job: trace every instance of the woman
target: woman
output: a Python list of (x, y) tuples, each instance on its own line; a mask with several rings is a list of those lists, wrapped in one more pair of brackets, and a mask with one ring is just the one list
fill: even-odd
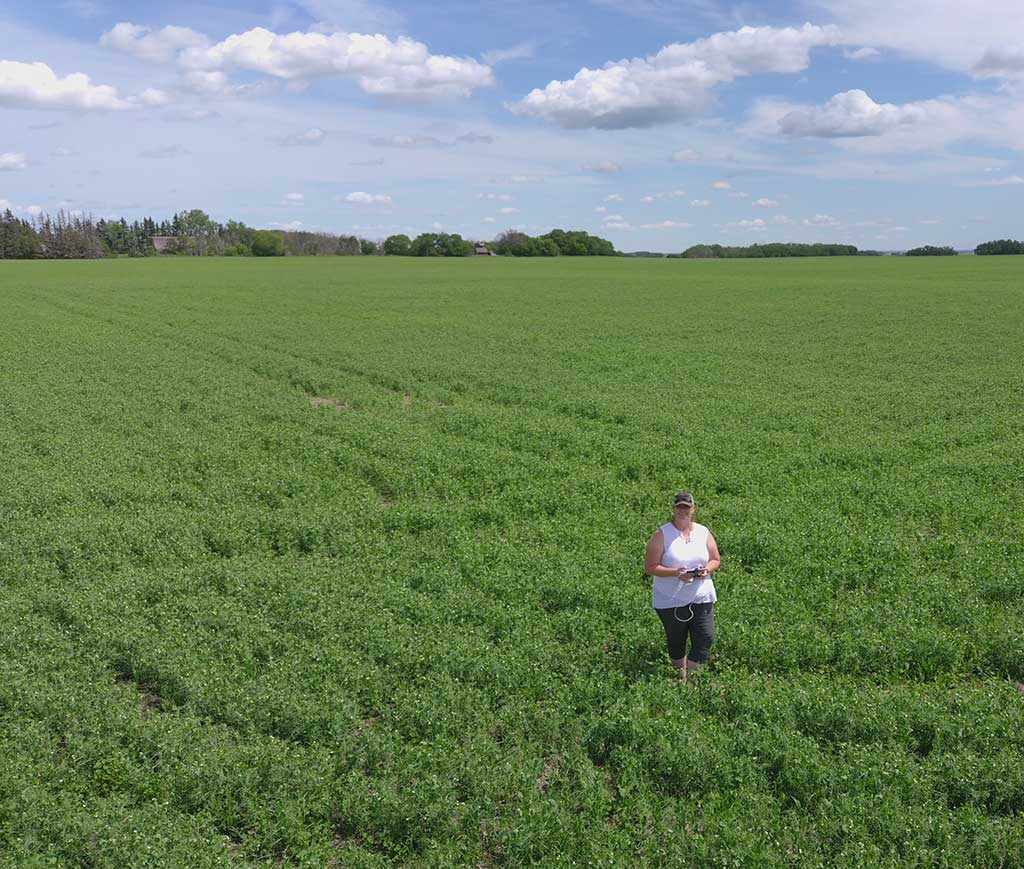
[[(707, 527), (692, 521), (697, 507), (690, 492), (679, 492), (674, 496), (672, 520), (659, 528), (647, 543), (645, 554), (645, 572), (653, 578), (653, 605), (664, 627), (672, 665), (677, 668), (682, 681), (686, 681), (688, 671), (695, 672), (706, 662), (714, 636), (714, 603), (717, 598), (711, 575), (719, 566), (721, 561), (717, 543)], [(687, 654), (687, 638), (691, 646)]]

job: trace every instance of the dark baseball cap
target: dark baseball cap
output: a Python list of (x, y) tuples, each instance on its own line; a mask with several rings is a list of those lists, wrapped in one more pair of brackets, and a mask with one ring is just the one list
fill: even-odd
[(682, 505), (689, 506), (693, 506), (695, 502), (691, 493), (683, 491), (684, 492), (677, 492), (673, 499), (673, 506), (678, 506)]

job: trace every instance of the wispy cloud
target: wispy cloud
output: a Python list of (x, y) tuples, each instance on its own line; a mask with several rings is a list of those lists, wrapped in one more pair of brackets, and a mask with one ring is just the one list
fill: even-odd
[(834, 216), (827, 214), (817, 214), (812, 218), (803, 220), (805, 226), (832, 227), (837, 227), (841, 224)]
[(729, 230), (752, 231), (759, 232), (767, 230), (767, 222), (761, 218), (745, 219), (725, 224), (722, 229)]
[(470, 144), (492, 144), (496, 140), (493, 136), (486, 134), (482, 134), (471, 131), (464, 134), (457, 136), (455, 141)]
[(640, 198), (640, 202), (647, 204), (653, 203), (657, 201), (668, 199), (683, 198), (687, 195), (686, 191), (681, 189), (666, 191), (645, 195)]
[(502, 49), (492, 49), (482, 53), (481, 58), (485, 64), (492, 66), (505, 62), (532, 58), (536, 51), (536, 41), (530, 40)]
[(92, 18), (97, 17), (105, 11), (105, 7), (102, 3), (91, 0), (65, 0), (59, 5), (64, 9), (81, 18)]
[(170, 159), (185, 156), (190, 153), (188, 149), (179, 144), (171, 144), (144, 150), (139, 152), (139, 156), (148, 159)]
[(584, 167), (586, 171), (601, 174), (616, 174), (622, 171), (622, 167), (619, 163), (612, 161), (606, 160), (591, 164)]
[(1024, 184), (1024, 177), (1017, 175), (1012, 175), (1004, 178), (996, 179), (985, 182), (977, 186), (1011, 186)]
[(665, 220), (658, 223), (649, 223), (640, 225), (640, 229), (652, 230), (667, 229), (685, 229), (693, 226), (689, 223), (670, 220)]
[(25, 169), (27, 165), (26, 154), (19, 152), (5, 152), (0, 154), (0, 171), (16, 171)]
[(370, 139), (370, 144), (380, 147), (411, 149), (436, 148), (445, 147), (449, 144), (435, 137), (427, 136), (394, 135), (385, 137), (374, 137)]
[(385, 194), (378, 194), (361, 191), (356, 191), (339, 198), (339, 201), (349, 204), (360, 206), (379, 206), (390, 205), (392, 202), (392, 196)]
[(329, 32), (339, 28), (363, 29), (371, 33), (394, 33), (403, 29), (406, 24), (404, 16), (392, 7), (378, 0), (295, 0), (296, 4), (319, 23), (316, 29)]

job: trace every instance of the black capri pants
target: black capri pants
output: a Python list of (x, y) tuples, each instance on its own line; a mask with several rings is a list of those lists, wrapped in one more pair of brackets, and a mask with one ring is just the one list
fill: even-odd
[[(681, 606), (673, 608), (655, 608), (664, 628), (670, 657), (675, 660), (686, 658), (691, 662), (703, 664), (707, 661), (715, 633), (714, 618), (714, 602)], [(690, 649), (687, 655), (687, 641), (689, 637)]]

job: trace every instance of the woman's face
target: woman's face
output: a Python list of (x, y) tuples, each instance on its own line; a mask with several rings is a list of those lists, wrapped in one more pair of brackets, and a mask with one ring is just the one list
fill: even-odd
[(695, 510), (695, 505), (679, 504), (674, 505), (674, 517), (682, 521), (686, 521), (691, 518), (692, 515)]

